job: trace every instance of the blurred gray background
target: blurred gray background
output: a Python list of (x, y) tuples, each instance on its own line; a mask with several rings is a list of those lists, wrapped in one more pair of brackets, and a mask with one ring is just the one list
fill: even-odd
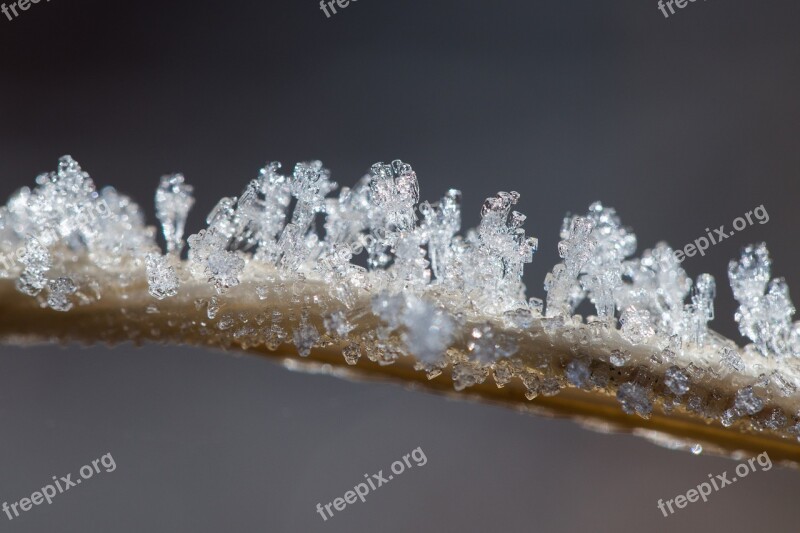
[[(763, 203), (771, 220), (752, 226), (683, 264), (691, 275), (712, 272), (718, 281), (716, 330), (737, 338), (725, 265), (747, 242), (769, 242), (776, 276), (785, 276), (800, 296), (800, 256), (796, 244), (800, 163), (800, 3), (787, 1), (697, 1), (665, 20), (654, 0), (505, 2), (359, 0), (327, 20), (315, 0), (259, 2), (57, 0), (33, 5), (12, 22), (0, 15), (0, 190), (3, 199), (68, 153), (77, 158), (100, 186), (112, 184), (140, 201), (155, 224), (151, 199), (160, 174), (181, 170), (196, 187), (198, 200), (187, 231), (195, 232), (219, 196), (236, 195), (266, 160), (323, 159), (341, 185), (352, 185), (374, 161), (403, 158), (417, 169), (423, 199), (437, 200), (450, 186), (463, 190), (465, 227), (477, 224), (481, 200), (499, 190), (518, 190), (529, 233), (540, 238), (540, 250), (525, 273), (530, 295), (542, 297), (542, 277), (557, 260), (558, 229), (565, 212), (582, 212), (597, 198), (614, 207), (639, 236), (640, 251), (662, 239), (679, 248)], [(632, 437), (594, 434), (568, 422), (534, 418), (495, 407), (459, 403), (386, 385), (349, 383), (329, 377), (294, 374), (260, 358), (236, 358), (212, 351), (153, 347), (0, 349), (0, 500), (13, 502), (110, 451), (118, 466), (14, 520), (0, 516), (1, 531), (292, 531), (714, 531), (796, 530), (800, 473), (773, 467), (664, 519), (656, 505), (737, 464), (732, 461), (669, 451)], [(325, 522), (314, 510), (420, 445), (429, 459)]]

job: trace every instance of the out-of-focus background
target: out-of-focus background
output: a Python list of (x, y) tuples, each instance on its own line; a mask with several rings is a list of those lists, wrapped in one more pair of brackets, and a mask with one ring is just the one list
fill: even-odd
[[(376, 161), (403, 158), (417, 169), (423, 199), (437, 200), (450, 186), (463, 190), (465, 227), (477, 224), (481, 200), (499, 190), (518, 190), (528, 233), (540, 238), (540, 250), (525, 273), (530, 295), (543, 297), (542, 278), (557, 260), (558, 231), (565, 212), (583, 212), (594, 199), (613, 205), (638, 236), (640, 251), (663, 239), (678, 248), (762, 204), (770, 217), (683, 263), (691, 276), (710, 271), (718, 280), (716, 330), (738, 339), (725, 267), (745, 243), (768, 241), (776, 276), (784, 276), (800, 298), (800, 254), (796, 245), (800, 160), (800, 3), (788, 1), (697, 0), (665, 19), (654, 0), (605, 3), (587, 0), (536, 2), (393, 1), (357, 0), (327, 19), (315, 0), (260, 2), (56, 0), (34, 4), (12, 21), (0, 14), (0, 195), (3, 199), (69, 152), (101, 186), (112, 184), (144, 205), (153, 224), (152, 196), (160, 175), (181, 170), (195, 187), (198, 199), (187, 230), (194, 233), (219, 196), (236, 195), (266, 160), (323, 160), (341, 185), (351, 185)], [(0, 513), (1, 531), (210, 531), (698, 531), (797, 530), (800, 473), (778, 468), (756, 473), (665, 519), (656, 505), (724, 471), (732, 471), (736, 462), (669, 451), (632, 437), (595, 434), (566, 421), (544, 420), (495, 407), (453, 402), (387, 385), (350, 383), (330, 377), (295, 374), (262, 359), (185, 348), (126, 347), (0, 348), (0, 501), (13, 502), (110, 451), (118, 466), (10, 522)], [(315, 511), (418, 446), (427, 460), (325, 522)]]

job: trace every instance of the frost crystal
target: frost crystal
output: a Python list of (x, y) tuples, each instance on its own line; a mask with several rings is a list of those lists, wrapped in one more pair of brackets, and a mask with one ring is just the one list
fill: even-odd
[(631, 414), (637, 414), (644, 418), (648, 418), (652, 411), (652, 403), (650, 399), (648, 389), (636, 383), (623, 383), (619, 388), (617, 394), (617, 399), (626, 413)]
[(735, 407), (739, 412), (751, 415), (760, 412), (764, 405), (762, 400), (757, 397), (751, 385), (742, 389), (737, 392), (735, 400)]
[(689, 323), (684, 326), (684, 334), (691, 340), (697, 344), (702, 345), (705, 339), (707, 332), (707, 323), (714, 319), (714, 308), (713, 303), (716, 292), (716, 287), (714, 278), (709, 274), (700, 274), (693, 290), (692, 299), (692, 304), (686, 306), (685, 317), (685, 321)]
[(689, 377), (679, 368), (675, 366), (668, 368), (665, 374), (665, 385), (669, 388), (671, 392), (678, 396), (684, 395), (689, 389)]
[(621, 335), (632, 344), (640, 344), (652, 337), (655, 333), (651, 325), (649, 311), (645, 310), (639, 310), (632, 306), (630, 306), (623, 311), (620, 319), (621, 325)]
[(431, 266), (434, 275), (439, 282), (448, 279), (452, 269), (453, 253), (451, 245), (453, 238), (461, 228), (461, 211), (460, 206), (461, 192), (452, 188), (437, 204), (432, 205), (425, 201), (419, 206), (423, 217), (421, 229), (427, 240)]
[(149, 293), (154, 297), (160, 300), (168, 297), (175, 296), (178, 292), (179, 282), (174, 268), (168, 264), (168, 258), (160, 256), (156, 254), (148, 254), (146, 258), (146, 268)]
[(243, 271), (245, 264), (244, 260), (235, 253), (222, 250), (224, 251), (215, 251), (210, 254), (207, 259), (205, 272), (208, 277), (209, 281), (220, 294), (225, 292), (228, 289), (239, 284), (239, 274)]
[(77, 287), (71, 278), (67, 277), (61, 277), (49, 282), (49, 293), (47, 301), (49, 307), (57, 311), (65, 312), (71, 310), (73, 305), (69, 297), (77, 291)]
[(792, 335), (793, 329), (791, 319), (795, 311), (789, 296), (788, 287), (783, 279), (774, 279), (769, 282), (771, 263), (766, 245), (762, 244), (745, 248), (739, 261), (731, 261), (728, 270), (730, 280), (734, 295), (739, 304), (735, 317), (741, 333), (751, 339), (761, 355), (783, 357), (800, 353), (800, 344), (796, 342), (798, 337)]
[(622, 285), (623, 260), (634, 252), (636, 247), (636, 237), (622, 226), (614, 209), (605, 207), (598, 201), (590, 206), (586, 217), (566, 217), (563, 223), (559, 245), (559, 254), (565, 261), (557, 265), (545, 280), (545, 288), (548, 292), (547, 316), (570, 315), (587, 294), (595, 306), (599, 319), (606, 320), (613, 318), (617, 304), (617, 296)]
[(310, 322), (308, 312), (304, 311), (301, 316), (300, 323), (297, 329), (295, 330), (293, 339), (298, 351), (299, 355), (306, 357), (310, 355), (311, 350), (316, 344), (319, 341), (320, 337), (318, 330)]
[(495, 332), (491, 325), (487, 324), (479, 328), (473, 328), (467, 342), (467, 347), (471, 355), (479, 362), (488, 363), (498, 359), (509, 357), (517, 352), (517, 346), (511, 339), (502, 334)]
[[(729, 267), (729, 280), (739, 306), (736, 317), (741, 332), (753, 342), (742, 350), (707, 327), (714, 318), (715, 278), (703, 273), (692, 283), (667, 244), (658, 243), (635, 258), (636, 236), (622, 224), (615, 210), (596, 201), (585, 215), (564, 218), (557, 250), (561, 260), (545, 278), (546, 301), (528, 297), (522, 279), (523, 267), (531, 261), (539, 243), (523, 231), (524, 215), (514, 210), (520, 199), (517, 192), (500, 192), (484, 201), (478, 228), (461, 233), (461, 192), (451, 189), (437, 203), (421, 202), (417, 172), (401, 160), (376, 164), (353, 186), (339, 189), (320, 161), (296, 164), (290, 176), (282, 174), (280, 163), (270, 162), (235, 196), (222, 198), (206, 217), (206, 227), (188, 237), (187, 260), (181, 260), (185, 221), (194, 201), (191, 188), (180, 173), (162, 177), (155, 196), (155, 209), (166, 244), (166, 255), (156, 245), (155, 229), (146, 225), (142, 209), (110, 186), (99, 190), (74, 159), (64, 155), (56, 171), (37, 176), (35, 187), (19, 189), (0, 210), (0, 282), (31, 298), (31, 305), (61, 312), (105, 298), (118, 301), (134, 336), (138, 336), (134, 303), (150, 314), (223, 345), (278, 347), (291, 341), (301, 356), (309, 356), (313, 347), (337, 345), (349, 365), (359, 364), (362, 355), (384, 366), (414, 355), (414, 367), (432, 379), (448, 370), (457, 390), (483, 383), (491, 372), (498, 387), (521, 381), (527, 399), (555, 394), (567, 383), (586, 390), (598, 387), (614, 392), (625, 412), (649, 417), (657, 395), (666, 413), (680, 406), (727, 426), (748, 420), (754, 429), (790, 432), (799, 427), (800, 413), (786, 407), (800, 387), (800, 322), (791, 323), (795, 310), (783, 279), (770, 280), (770, 260), (764, 244), (750, 246)], [(155, 301), (173, 297), (195, 303), (195, 317), (168, 316), (169, 306), (157, 307)], [(574, 315), (584, 299), (595, 305), (596, 317)], [(135, 291), (146, 282), (152, 300), (141, 303)]]
[(574, 359), (568, 363), (565, 373), (568, 381), (573, 385), (581, 388), (586, 387), (589, 382), (591, 375), (591, 373), (587, 362), (579, 359)]
[(561, 233), (562, 240), (558, 243), (559, 256), (565, 261), (555, 266), (552, 272), (545, 277), (545, 289), (547, 293), (547, 316), (571, 316), (577, 306), (584, 297), (585, 293), (578, 280), (585, 265), (597, 244), (590, 236), (594, 225), (590, 220), (580, 217), (566, 218)]
[(476, 232), (468, 234), (466, 243), (470, 248), (461, 251), (460, 258), (461, 277), (465, 280), (464, 290), (474, 295), (474, 304), (488, 312), (501, 314), (506, 311), (522, 307), (527, 307), (522, 280), (523, 265), (532, 261), (532, 256), (538, 246), (538, 241), (534, 238), (525, 236), (522, 225), (526, 217), (517, 211), (512, 211), (511, 207), (517, 203), (520, 194), (513, 192), (501, 192), (485, 201), (481, 213), (481, 221)]
[(391, 330), (401, 329), (402, 340), (407, 349), (423, 362), (430, 363), (440, 361), (445, 351), (449, 346), (454, 336), (455, 324), (447, 313), (418, 298), (405, 296), (401, 294), (390, 296), (384, 293), (375, 297), (372, 304), (373, 312), (388, 324)]
[(166, 243), (168, 254), (179, 254), (183, 246), (183, 234), (188, 213), (194, 203), (193, 192), (193, 187), (186, 184), (183, 174), (174, 174), (162, 177), (158, 188), (156, 192), (155, 201), (156, 214), (162, 226), (162, 230)]
[(725, 366), (734, 371), (741, 372), (745, 367), (744, 363), (741, 358), (737, 351), (729, 347), (724, 347), (720, 355), (720, 360)]
[(627, 362), (630, 357), (630, 353), (617, 349), (611, 351), (610, 356), (610, 361), (612, 365), (619, 367), (624, 366)]
[(411, 166), (399, 160), (395, 160), (391, 164), (377, 163), (372, 166), (372, 179), (370, 183), (371, 198), (376, 208), (381, 211), (387, 224), (387, 228), (396, 231), (408, 231), (412, 229), (416, 221), (415, 207), (419, 199), (419, 187), (416, 175)]
[(338, 311), (331, 314), (329, 317), (325, 318), (324, 323), (326, 330), (330, 335), (334, 335), (345, 339), (354, 327), (347, 319), (344, 312)]
[(25, 267), (20, 276), (17, 282), (18, 289), (25, 294), (32, 296), (36, 296), (47, 284), (47, 279), (44, 273), (52, 267), (52, 260), (49, 251), (34, 237), (28, 237), (25, 242), (24, 250), (18, 261)]

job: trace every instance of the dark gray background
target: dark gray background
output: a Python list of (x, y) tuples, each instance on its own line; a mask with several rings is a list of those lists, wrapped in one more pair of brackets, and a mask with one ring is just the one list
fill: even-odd
[[(417, 169), (423, 198), (435, 200), (450, 186), (464, 190), (465, 226), (477, 224), (480, 202), (499, 189), (520, 191), (529, 233), (540, 238), (541, 249), (525, 273), (530, 295), (543, 297), (542, 278), (557, 260), (558, 229), (565, 211), (581, 212), (596, 198), (614, 206), (639, 237), (640, 250), (664, 238), (678, 248), (763, 203), (770, 223), (751, 227), (683, 264), (692, 276), (709, 271), (718, 279), (716, 330), (736, 336), (725, 266), (745, 243), (768, 241), (776, 273), (800, 291), (796, 241), (800, 127), (800, 4), (788, 1), (697, 1), (665, 20), (653, 0), (502, 2), (360, 0), (327, 20), (314, 0), (271, 2), (127, 2), (55, 0), (34, 5), (13, 22), (0, 17), (0, 196), (5, 197), (70, 152), (101, 185), (113, 184), (139, 201), (153, 219), (152, 192), (161, 173), (183, 171), (199, 195), (188, 229), (194, 232), (219, 196), (236, 194), (266, 160), (323, 159), (341, 184), (353, 184), (374, 161), (403, 158)], [(0, 515), (1, 531), (577, 531), (750, 530), (768, 520), (774, 531), (796, 530), (800, 473), (775, 468), (755, 475), (665, 519), (655, 505), (735, 465), (732, 461), (668, 451), (631, 437), (598, 435), (563, 421), (544, 420), (493, 407), (456, 403), (390, 386), (357, 384), (288, 372), (264, 360), (182, 348), (1, 348), (0, 360), (0, 498), (12, 502), (109, 451), (119, 466), (9, 523)], [(314, 510), (419, 445), (429, 459), (325, 523)]]

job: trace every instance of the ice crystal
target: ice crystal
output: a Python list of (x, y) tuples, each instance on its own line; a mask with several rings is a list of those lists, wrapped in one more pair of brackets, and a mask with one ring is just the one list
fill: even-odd
[(185, 183), (185, 177), (181, 174), (175, 174), (162, 177), (158, 188), (156, 192), (155, 201), (156, 214), (162, 226), (162, 230), (166, 243), (168, 254), (179, 254), (183, 246), (183, 234), (188, 213), (194, 203), (193, 192), (193, 187)]
[(574, 359), (568, 363), (565, 373), (568, 381), (573, 385), (580, 388), (586, 387), (589, 382), (591, 375), (588, 364), (588, 362), (580, 359)]
[(342, 311), (338, 311), (333, 313), (328, 317), (325, 318), (324, 323), (327, 333), (345, 339), (355, 326), (348, 321), (344, 312)]
[[(448, 371), (457, 389), (482, 384), (491, 372), (498, 387), (521, 381), (528, 399), (555, 394), (567, 384), (584, 389), (609, 388), (627, 413), (650, 416), (657, 399), (666, 412), (680, 406), (726, 426), (747, 419), (755, 429), (789, 431), (800, 419), (778, 405), (782, 399), (794, 399), (800, 382), (800, 323), (791, 323), (794, 311), (784, 279), (770, 280), (770, 260), (764, 244), (750, 246), (729, 267), (729, 280), (739, 306), (736, 317), (741, 333), (753, 341), (744, 350), (710, 330), (717, 288), (713, 276), (701, 273), (693, 284), (667, 244), (659, 243), (635, 257), (636, 238), (613, 209), (595, 201), (584, 216), (565, 216), (557, 248), (561, 260), (545, 277), (546, 302), (527, 295), (521, 276), (539, 244), (522, 229), (526, 217), (513, 209), (521, 201), (517, 192), (500, 192), (485, 199), (478, 228), (461, 233), (461, 193), (453, 188), (436, 202), (421, 202), (417, 172), (405, 162), (376, 163), (355, 186), (338, 188), (321, 161), (298, 163), (287, 176), (279, 163), (268, 162), (238, 196), (223, 197), (208, 214), (205, 227), (187, 238), (188, 257), (181, 259), (185, 223), (194, 200), (192, 188), (179, 173), (162, 177), (155, 194), (155, 209), (166, 244), (166, 255), (156, 244), (155, 228), (146, 226), (142, 209), (111, 187), (100, 189), (70, 156), (60, 158), (57, 170), (36, 177), (36, 187), (17, 190), (0, 210), (0, 277), (39, 306), (63, 312), (101, 300), (107, 290), (124, 304), (145, 281), (152, 300), (142, 304), (146, 314), (169, 314), (169, 306), (156, 307), (158, 299), (189, 297), (199, 316), (167, 318), (169, 325), (194, 330), (222, 345), (263, 346), (273, 350), (290, 341), (301, 356), (310, 356), (316, 348), (338, 344), (348, 365), (359, 364), (362, 355), (384, 366), (414, 355), (416, 368), (432, 379)], [(584, 299), (594, 304), (596, 316), (582, 317), (574, 314)], [(711, 385), (729, 379), (726, 395)]]
[(613, 318), (617, 304), (616, 297), (623, 282), (623, 260), (634, 252), (636, 247), (636, 237), (622, 226), (613, 208), (604, 207), (600, 202), (590, 205), (587, 217), (572, 216), (564, 219), (558, 249), (564, 262), (556, 266), (545, 281), (545, 286), (548, 293), (548, 316), (569, 315), (587, 294), (594, 305), (601, 320)]
[(764, 403), (755, 393), (752, 386), (748, 386), (738, 391), (735, 400), (735, 407), (739, 412), (751, 415), (757, 413), (762, 410)]
[(759, 352), (765, 356), (773, 355), (779, 357), (800, 353), (800, 346), (797, 342), (797, 337), (792, 335), (793, 331), (791, 319), (795, 311), (789, 296), (788, 287), (783, 279), (774, 279), (770, 282), (771, 261), (766, 247), (763, 243), (745, 248), (739, 261), (731, 261), (728, 270), (730, 280), (734, 295), (739, 304), (735, 317), (741, 333), (752, 340)]
[(178, 293), (179, 283), (175, 269), (168, 262), (168, 257), (160, 256), (156, 254), (148, 254), (145, 260), (149, 293), (154, 297), (160, 300), (169, 297), (174, 296)]
[(727, 367), (732, 370), (739, 372), (744, 371), (745, 366), (738, 352), (730, 347), (728, 346), (722, 348), (720, 356), (720, 361)]
[(310, 322), (308, 312), (304, 311), (301, 316), (300, 323), (297, 329), (295, 330), (293, 339), (298, 351), (299, 355), (306, 357), (310, 355), (312, 347), (319, 341), (320, 337), (319, 333), (315, 326)]
[(680, 396), (684, 395), (689, 389), (689, 383), (690, 383), (688, 375), (678, 367), (674, 366), (667, 369), (665, 376), (665, 384), (673, 394)]
[(355, 343), (351, 343), (342, 348), (342, 353), (345, 360), (349, 365), (356, 365), (361, 356), (361, 350), (359, 346)]
[(616, 349), (611, 351), (609, 358), (612, 365), (620, 367), (626, 364), (630, 357), (630, 353), (619, 349)]
[(556, 265), (551, 273), (545, 277), (545, 289), (547, 293), (547, 316), (551, 317), (555, 316), (572, 315), (573, 311), (584, 297), (585, 293), (579, 282), (579, 277), (586, 263), (593, 252), (597, 242), (590, 237), (593, 227), (591, 220), (580, 217), (566, 218), (561, 233), (562, 240), (558, 244), (559, 256), (565, 261)]
[(57, 311), (66, 312), (73, 308), (73, 304), (70, 300), (70, 296), (77, 291), (77, 286), (71, 278), (67, 277), (61, 277), (54, 280), (50, 280), (49, 285), (49, 293), (47, 303), (49, 307)]
[(495, 314), (499, 314), (522, 307), (527, 307), (522, 280), (522, 271), (524, 264), (531, 262), (538, 245), (537, 238), (526, 237), (522, 225), (526, 217), (510, 208), (518, 202), (519, 194), (513, 191), (509, 193), (501, 192), (485, 201), (481, 213), (481, 221), (476, 231), (469, 233), (463, 247), (459, 250), (460, 268), (459, 277), (464, 281), (463, 289), (472, 294), (473, 303), (484, 311)]
[(30, 236), (25, 241), (24, 247), (19, 262), (25, 267), (17, 281), (17, 286), (20, 291), (30, 296), (35, 296), (47, 285), (47, 278), (44, 274), (52, 267), (52, 260), (49, 251), (34, 237)]
[(221, 250), (212, 252), (207, 259), (205, 271), (209, 281), (220, 294), (224, 292), (228, 289), (239, 284), (239, 274), (243, 271), (245, 264), (244, 260), (235, 253), (228, 251)]
[(714, 319), (714, 308), (713, 303), (716, 292), (716, 287), (714, 278), (709, 274), (701, 274), (698, 278), (696, 283), (693, 289), (691, 305), (686, 305), (684, 332), (688, 339), (702, 345), (707, 334), (707, 323)]
[(59, 161), (57, 171), (39, 175), (36, 180), (37, 187), (32, 190), (26, 187), (21, 189), (10, 198), (2, 213), (3, 226), (6, 242), (13, 246), (32, 236), (46, 248), (59, 242), (72, 250), (105, 255), (116, 252), (129, 253), (140, 257), (152, 247), (153, 230), (144, 227), (142, 211), (132, 202), (109, 187), (98, 192), (90, 178), (70, 156), (64, 156)]
[(387, 229), (400, 232), (412, 230), (416, 221), (415, 209), (419, 198), (419, 185), (416, 175), (411, 166), (399, 160), (394, 160), (391, 164), (377, 163), (372, 166), (372, 179), (370, 183), (371, 200), (374, 202), (374, 206), (383, 214)]
[(624, 411), (629, 414), (637, 414), (644, 418), (648, 418), (652, 411), (652, 403), (650, 398), (648, 389), (640, 384), (634, 383), (623, 383), (619, 388), (617, 394), (617, 399), (620, 403)]
[(420, 211), (423, 216), (421, 227), (427, 241), (431, 267), (435, 278), (439, 281), (447, 279), (452, 268), (453, 252), (451, 245), (453, 238), (461, 228), (460, 191), (451, 188), (439, 202), (433, 205), (427, 202), (420, 203)]
[(621, 326), (621, 335), (632, 344), (640, 344), (651, 338), (655, 333), (650, 321), (650, 312), (646, 310), (640, 310), (633, 306), (630, 306), (623, 311), (620, 318)]
[(470, 333), (467, 345), (470, 354), (479, 362), (488, 363), (498, 359), (504, 358), (513, 354), (517, 351), (517, 347), (513, 340), (502, 334), (497, 332), (490, 324), (486, 324), (481, 327), (474, 327)]
[(373, 312), (388, 324), (391, 330), (401, 330), (401, 338), (407, 349), (423, 362), (432, 363), (440, 360), (453, 339), (455, 328), (455, 323), (446, 312), (418, 298), (399, 294), (391, 296), (385, 293), (376, 296), (372, 304)]

